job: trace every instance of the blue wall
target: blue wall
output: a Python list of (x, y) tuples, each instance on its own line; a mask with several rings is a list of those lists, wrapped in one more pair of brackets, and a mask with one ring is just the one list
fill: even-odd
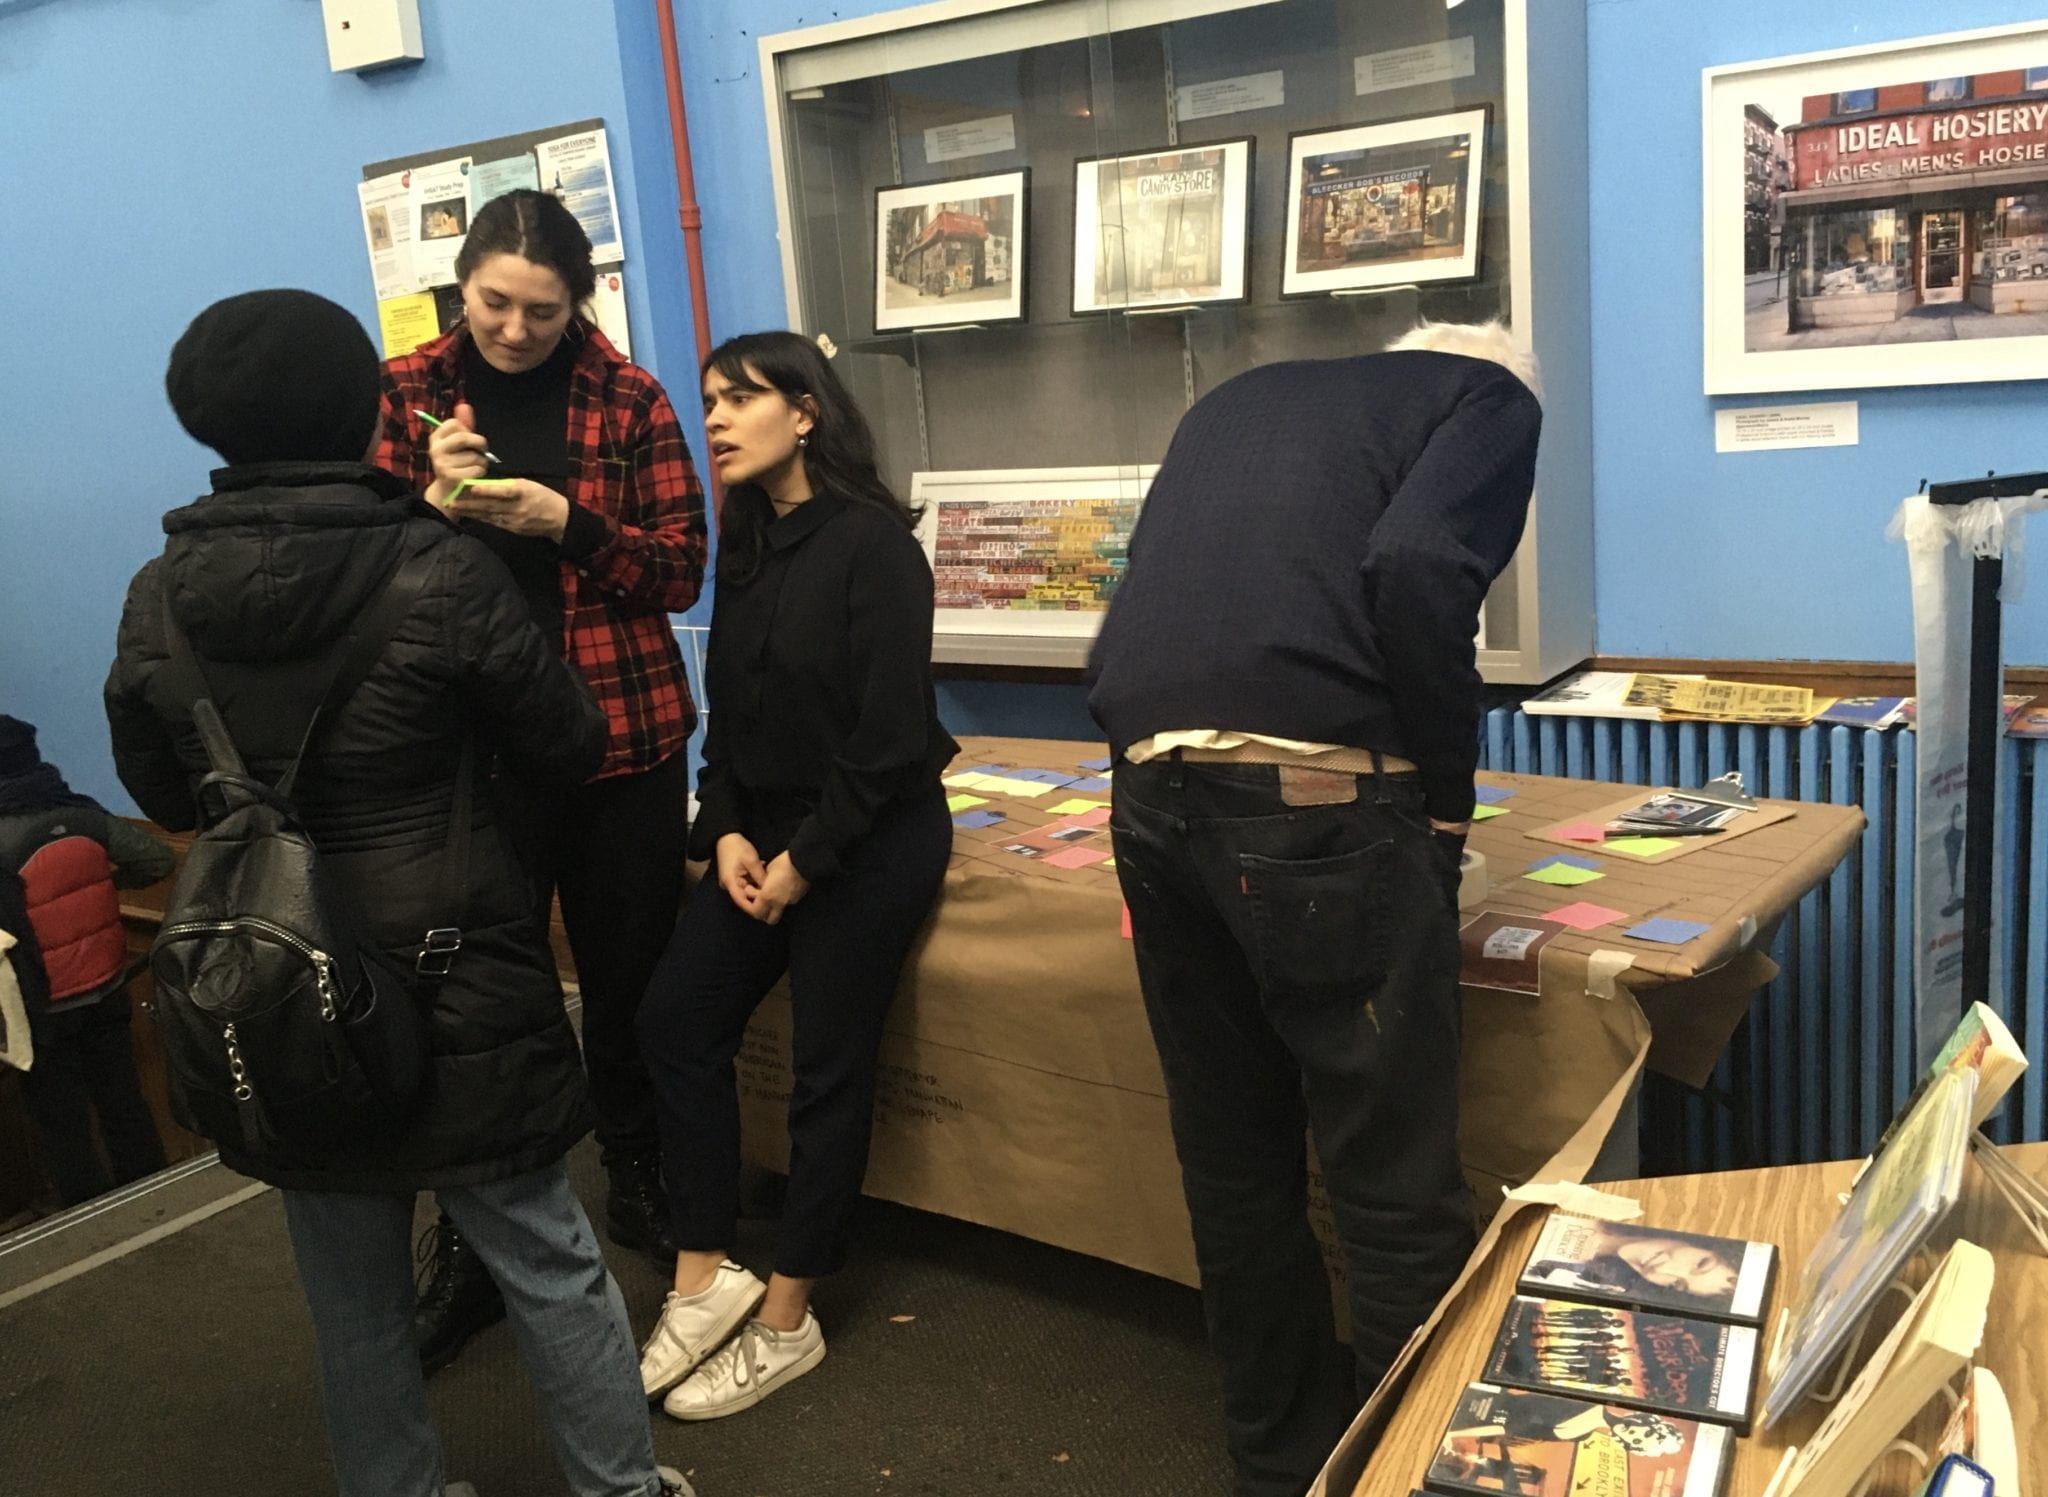
[[(0, 476), (0, 552), (8, 569), (0, 635), (0, 708), (40, 724), (46, 753), (82, 788), (127, 808), (111, 769), (99, 696), (127, 578), (161, 546), (160, 513), (203, 492), (212, 456), (180, 432), (160, 395), (165, 358), (179, 331), (211, 299), (263, 285), (300, 285), (336, 298), (375, 328), (375, 307), (353, 185), (367, 161), (600, 115), (612, 126), (629, 264), (645, 264), (649, 245), (668, 258), (662, 301), (684, 305), (672, 211), (644, 241), (635, 204), (642, 176), (670, 176), (666, 134), (654, 133), (636, 153), (610, 0), (441, 0), (421, 6), (427, 62), (365, 77), (329, 74), (318, 7), (309, 0), (77, 0), (21, 4), (0, 3), (0, 135), (16, 168), (9, 221), (0, 238), (0, 423), (8, 438)], [(689, 358), (688, 341), (649, 321), (646, 282), (632, 305), (636, 349)]]
[[(159, 546), (159, 514), (202, 490), (210, 457), (179, 433), (159, 395), (163, 356), (190, 315), (214, 297), (265, 283), (311, 286), (372, 319), (374, 309), (351, 187), (365, 161), (592, 115), (609, 120), (631, 259), (635, 351), (688, 402), (694, 354), (652, 0), (437, 0), (422, 7), (428, 62), (366, 79), (330, 76), (312, 0), (0, 0), (0, 136), (31, 170), (0, 246), (0, 412), (10, 447), (0, 474), (0, 554), (10, 563), (0, 620), (0, 707), (41, 723), (47, 749), (81, 786), (126, 806), (112, 776), (97, 699), (125, 580)], [(1850, 13), (1828, 0), (1588, 0), (1593, 198), (1595, 488), (1600, 650), (1611, 654), (1906, 659), (1911, 643), (1903, 557), (1881, 534), (1894, 502), (1920, 479), (2048, 464), (2039, 384), (1861, 391), (1863, 446), (1801, 453), (1717, 456), (1699, 369), (1699, 69), (1715, 64), (2036, 18), (2031, 0), (1953, 0), (1938, 13), (1910, 0), (1865, 0)], [(761, 34), (900, 8), (877, 0), (738, 0), (677, 6), (717, 337), (784, 321), (756, 46)], [(1079, 689), (953, 683), (941, 703), (954, 731), (1087, 733)], [(2048, 604), (2030, 602), (2008, 615), (2010, 660), (2048, 662)]]
[[(1829, 0), (1589, 0), (1598, 649), (1603, 653), (1713, 657), (1902, 660), (1912, 657), (1911, 621), (1904, 553), (1882, 535), (1895, 506), (1921, 480), (2048, 467), (2048, 389), (2036, 382), (1710, 399), (1702, 394), (1700, 69), (1710, 66), (2039, 19), (2043, 8), (2026, 0), (1863, 0), (1851, 7)], [(1719, 456), (1713, 451), (1715, 407), (1852, 397), (1861, 403), (1860, 447)], [(2028, 602), (2007, 611), (2007, 659), (2014, 663), (2048, 662), (2048, 605), (2037, 586)]]

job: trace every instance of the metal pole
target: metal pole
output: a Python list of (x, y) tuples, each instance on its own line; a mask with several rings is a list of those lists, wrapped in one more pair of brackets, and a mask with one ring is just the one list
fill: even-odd
[(2003, 566), (2000, 557), (1974, 561), (1970, 644), (1968, 740), (1963, 894), (1965, 903), (1962, 981), (1963, 1004), (1991, 1000), (1991, 921), (1994, 879), (1995, 795), (2002, 722), (2001, 627), (1999, 596)]

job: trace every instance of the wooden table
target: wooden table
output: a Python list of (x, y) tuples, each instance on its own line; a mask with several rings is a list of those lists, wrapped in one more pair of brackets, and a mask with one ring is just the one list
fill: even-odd
[[(2039, 1437), (2048, 1427), (2048, 1263), (1974, 1163), (1967, 1167), (1963, 1199), (1934, 1242), (1936, 1251), (1961, 1235), (1993, 1253), (1996, 1274), (1991, 1313), (1978, 1360), (1999, 1376), (2011, 1402), (2021, 1452), (2023, 1492), (2040, 1492), (2048, 1478), (2048, 1456)], [(1460, 1390), (1477, 1376), (1544, 1212), (1523, 1210), (1504, 1230), (1498, 1249), (1445, 1318), (1354, 1491), (1360, 1497), (1401, 1497), (1420, 1483)], [(1601, 1188), (1640, 1200), (1646, 1224), (1775, 1242), (1784, 1254), (1770, 1312), (1774, 1317), (1807, 1254), (1837, 1213), (1836, 1197), (1855, 1175), (1854, 1161), (1612, 1183)], [(1776, 1427), (1740, 1440), (1725, 1497), (1761, 1497), (1787, 1446), (1802, 1444), (1820, 1422), (1825, 1410), (1811, 1402)], [(1891, 1457), (1870, 1489), (1870, 1497), (1902, 1497), (1919, 1489), (1908, 1460)], [(2048, 1143), (2013, 1146), (2008, 1157), (2035, 1176), (2048, 1176)], [(1896, 1317), (1900, 1301), (1892, 1296), (1864, 1341), (1866, 1354)], [(1917, 1427), (1923, 1449), (1940, 1419), (1927, 1415)], [(1914, 1264), (1916, 1284), (1938, 1254), (1929, 1250)]]

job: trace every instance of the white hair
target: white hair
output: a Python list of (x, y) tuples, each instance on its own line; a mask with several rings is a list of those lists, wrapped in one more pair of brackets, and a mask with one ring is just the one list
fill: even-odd
[(1533, 351), (1517, 339), (1504, 321), (1497, 319), (1480, 324), (1423, 321), (1390, 345), (1388, 351), (1432, 351), (1454, 354), (1492, 362), (1515, 375), (1540, 399), (1542, 395), (1538, 365)]

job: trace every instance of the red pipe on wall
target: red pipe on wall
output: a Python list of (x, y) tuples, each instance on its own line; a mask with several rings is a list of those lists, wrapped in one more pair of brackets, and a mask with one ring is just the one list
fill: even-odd
[[(672, 0), (656, 0), (679, 201), (679, 219), (682, 231), (691, 296), (698, 366), (702, 365), (713, 350), (702, 246), (702, 211), (697, 201)], [(708, 475), (713, 500), (712, 511), (714, 519), (722, 508), (723, 491), (714, 468)]]

